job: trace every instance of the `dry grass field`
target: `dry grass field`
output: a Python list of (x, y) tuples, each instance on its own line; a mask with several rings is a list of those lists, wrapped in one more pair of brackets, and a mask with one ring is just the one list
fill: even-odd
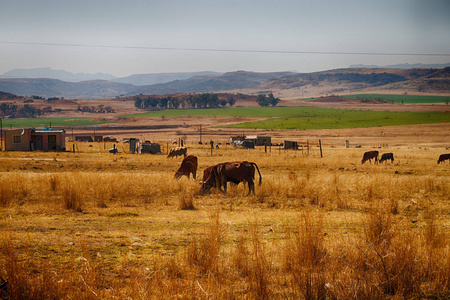
[[(263, 148), (249, 150), (222, 148), (211, 153), (208, 146), (195, 144), (193, 140), (187, 144), (189, 153), (198, 156), (199, 166), (196, 180), (185, 178), (174, 180), (173, 175), (183, 158), (168, 158), (164, 155), (110, 154), (106, 151), (112, 146), (101, 143), (77, 143), (78, 153), (0, 152), (0, 276), (8, 282), (6, 291), (0, 289), (0, 298), (5, 299), (448, 299), (450, 295), (450, 163), (436, 164), (439, 154), (450, 152), (442, 147), (420, 147), (413, 143), (379, 149), (380, 153), (393, 152), (396, 161), (379, 164), (361, 164), (362, 155), (372, 147), (345, 149), (341, 143), (324, 146), (322, 159), (316, 146), (306, 156), (306, 151), (283, 151), (273, 147), (266, 153)], [(262, 185), (256, 185), (256, 194), (246, 197), (247, 187), (242, 184), (229, 188), (226, 195), (212, 189), (212, 194), (198, 195), (199, 181), (205, 168), (216, 163), (235, 160), (246, 160), (256, 162), (262, 174)], [(441, 132), (441, 141), (446, 139), (448, 133)]]

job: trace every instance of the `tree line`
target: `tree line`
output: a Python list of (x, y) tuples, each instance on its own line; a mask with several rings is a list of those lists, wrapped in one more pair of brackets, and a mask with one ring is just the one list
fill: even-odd
[[(225, 98), (220, 98), (218, 94), (208, 93), (202, 94), (193, 94), (178, 96), (151, 96), (142, 95), (134, 96), (134, 104), (136, 108), (150, 110), (173, 109), (177, 109), (181, 108), (185, 109), (206, 108), (216, 108), (229, 106), (230, 107), (234, 106), (236, 99), (231, 95), (229, 95)], [(267, 95), (263, 94), (258, 95), (256, 101), (261, 106), (276, 106), (280, 100), (279, 98), (275, 98), (271, 92)]]
[(152, 110), (166, 109), (191, 108), (211, 108), (226, 107), (227, 105), (232, 106), (235, 104), (235, 100), (231, 95), (226, 99), (220, 99), (218, 94), (207, 93), (203, 94), (192, 94), (180, 96), (148, 96), (140, 95), (134, 97), (135, 101), (135, 107), (138, 108)]
[(42, 110), (34, 107), (28, 104), (22, 105), (24, 106), (20, 106), (13, 104), (7, 103), (3, 103), (1, 104), (0, 105), (0, 112), (2, 116), (8, 116), (11, 118), (35, 118), (41, 115), (42, 114)]

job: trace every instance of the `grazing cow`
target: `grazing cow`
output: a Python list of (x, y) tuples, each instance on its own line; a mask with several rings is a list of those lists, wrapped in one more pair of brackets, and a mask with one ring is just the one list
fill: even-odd
[(438, 164), (442, 162), (445, 162), (445, 160), (449, 160), (450, 163), (450, 153), (447, 154), (441, 154), (439, 157), (439, 158), (437, 162)]
[(368, 160), (369, 160), (370, 164), (372, 159), (375, 159), (375, 164), (379, 163), (378, 162), (378, 158), (379, 152), (375, 150), (376, 151), (369, 151), (364, 153), (363, 158), (361, 162), (363, 164)]
[(198, 163), (197, 157), (193, 155), (189, 155), (184, 158), (179, 168), (175, 173), (174, 177), (177, 179), (181, 178), (184, 175), (190, 178), (190, 174), (192, 173), (194, 179), (196, 179), (196, 175)]
[(169, 153), (167, 157), (175, 157), (179, 156), (184, 155), (185, 158), (187, 154), (187, 148), (185, 147), (176, 147), (178, 148), (174, 148), (170, 149)]
[[(203, 173), (203, 178), (200, 184), (204, 184), (209, 179), (214, 168), (218, 166), (219, 165), (214, 165), (206, 168)], [(209, 188), (214, 187), (219, 187), (220, 183), (216, 184), (216, 181), (211, 181), (209, 185), (208, 183)], [(228, 178), (228, 180), (227, 181), (232, 183), (236, 185), (240, 183), (242, 181), (237, 180), (233, 180), (233, 178)], [(218, 177), (214, 175), (213, 179), (215, 180), (219, 180), (219, 177)], [(234, 163), (240, 163), (238, 162), (231, 162)]]
[(218, 164), (214, 166), (207, 168), (204, 172), (204, 181), (202, 181), (201, 185), (200, 194), (209, 191), (213, 187), (218, 188), (221, 192), (224, 187), (223, 193), (227, 191), (227, 182), (231, 182), (235, 184), (242, 182), (247, 182), (249, 187), (249, 191), (247, 197), (251, 193), (255, 194), (254, 182), (253, 182), (255, 175), (255, 167), (258, 172), (259, 176), (259, 185), (261, 184), (262, 180), (261, 174), (258, 167), (255, 162), (242, 161), (238, 161), (234, 162), (230, 162)]
[(383, 155), (382, 153), (381, 160), (380, 158), (379, 163), (382, 163), (384, 161), (391, 160), (392, 163), (394, 160), (393, 153), (384, 153)]

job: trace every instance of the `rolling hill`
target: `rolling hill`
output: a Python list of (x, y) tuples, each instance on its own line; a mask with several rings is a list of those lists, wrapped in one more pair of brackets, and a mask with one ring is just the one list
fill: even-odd
[(364, 93), (378, 91), (384, 91), (390, 93), (450, 93), (450, 67), (441, 69), (427, 68), (406, 69), (394, 68), (348, 68), (309, 73), (278, 72), (272, 73), (262, 73), (242, 71), (231, 72), (222, 74), (203, 74), (180, 80), (157, 84), (139, 86), (134, 84), (117, 82), (105, 80), (96, 80), (77, 82), (70, 82), (52, 79), (34, 78), (0, 78), (0, 91), (23, 96), (37, 95), (44, 97), (60, 97), (77, 99), (90, 98), (106, 98), (144, 94), (148, 95), (197, 93), (212, 92), (227, 92), (251, 94), (266, 93), (273, 92), (277, 97), (288, 98), (310, 97), (331, 94), (337, 94)]

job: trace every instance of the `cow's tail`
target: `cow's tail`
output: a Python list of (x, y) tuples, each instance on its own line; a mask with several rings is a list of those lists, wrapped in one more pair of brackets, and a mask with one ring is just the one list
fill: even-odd
[(256, 163), (252, 162), (252, 166), (253, 164), (256, 168), (258, 172), (259, 176), (259, 185), (261, 185), (262, 181), (262, 177), (258, 167)]

